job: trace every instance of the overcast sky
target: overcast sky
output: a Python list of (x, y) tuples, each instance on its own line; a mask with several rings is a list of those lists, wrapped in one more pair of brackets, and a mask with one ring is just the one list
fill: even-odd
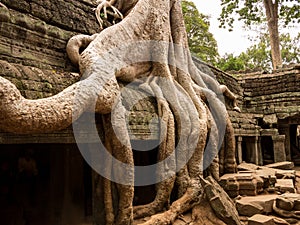
[(232, 32), (230, 32), (225, 29), (219, 28), (219, 22), (217, 19), (221, 12), (220, 0), (192, 0), (195, 4), (200, 12), (211, 17), (210, 22), (210, 32), (213, 33), (215, 39), (217, 40), (219, 52), (221, 56), (227, 53), (233, 53), (237, 55), (246, 49), (251, 43), (247, 38), (247, 34), (242, 28), (242, 23), (236, 23)]
[[(217, 19), (221, 12), (220, 0), (192, 0), (195, 4), (200, 12), (211, 17), (210, 22), (210, 32), (213, 34), (215, 39), (217, 40), (219, 53), (222, 57), (226, 53), (234, 53), (234, 55), (237, 55), (243, 51), (244, 51), (252, 44), (248, 39), (250, 32), (246, 32), (242, 27), (242, 22), (236, 22), (232, 32), (230, 32), (225, 29), (219, 28), (219, 23)], [(299, 31), (299, 23), (296, 28), (292, 29), (290, 28), (284, 31), (291, 33), (292, 36), (295, 36)]]

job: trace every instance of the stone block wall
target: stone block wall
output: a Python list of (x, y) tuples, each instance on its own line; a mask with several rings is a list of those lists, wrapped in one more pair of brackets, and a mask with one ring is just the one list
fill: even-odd
[(244, 82), (242, 84), (244, 91), (244, 100), (243, 107), (244, 111), (251, 113), (268, 115), (275, 114), (278, 119), (283, 119), (294, 115), (299, 114), (300, 98), (300, 65), (287, 69), (283, 69), (282, 71), (278, 71), (272, 74), (262, 74), (251, 76), (247, 76), (243, 78)]
[(96, 33), (98, 28), (93, 11), (94, 4), (88, 0), (48, 0), (42, 1), (34, 0), (30, 1), (20, 0), (3, 0), (2, 2), (8, 9), (2, 7), (0, 11), (0, 59), (5, 60), (9, 62), (49, 69), (56, 68), (63, 69), (69, 71), (74, 70), (71, 65), (66, 55), (65, 47), (69, 38), (78, 33), (89, 34)]

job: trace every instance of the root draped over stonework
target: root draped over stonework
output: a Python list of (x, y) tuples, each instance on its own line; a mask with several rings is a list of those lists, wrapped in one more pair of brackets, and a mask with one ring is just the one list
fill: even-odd
[[(72, 62), (79, 65), (80, 71), (84, 79), (52, 97), (38, 100), (25, 100), (11, 83), (0, 77), (0, 129), (18, 133), (27, 133), (44, 132), (62, 129), (68, 126), (84, 112), (92, 110), (103, 114), (103, 120), (105, 137), (104, 143), (107, 150), (115, 159), (132, 168), (127, 171), (115, 167), (111, 161), (105, 161), (109, 174), (125, 182), (113, 182), (107, 179), (97, 185), (102, 185), (104, 196), (106, 224), (128, 225), (133, 223), (134, 218), (151, 217), (145, 224), (172, 224), (179, 215), (191, 209), (200, 202), (203, 192), (200, 179), (204, 174), (204, 169), (217, 180), (221, 173), (236, 171), (233, 129), (222, 98), (223, 94), (234, 101), (234, 108), (238, 110), (234, 96), (226, 86), (222, 86), (212, 77), (200, 71), (194, 64), (189, 50), (181, 7), (181, 0), (112, 0), (110, 1), (100, 1), (100, 6), (95, 10), (98, 14), (103, 7), (113, 6), (114, 13), (124, 15), (124, 20), (92, 36), (82, 35), (72, 37), (67, 46), (67, 51)], [(149, 93), (156, 98), (160, 121), (161, 139), (156, 162), (162, 162), (156, 169), (156, 197), (152, 203), (133, 207), (134, 189), (134, 160), (126, 123), (126, 110), (122, 104), (121, 90), (118, 81), (139, 83), (139, 90)], [(178, 190), (176, 199), (170, 202), (175, 184)], [(114, 206), (113, 198), (117, 198), (117, 207)], [(86, 48), (81, 54), (79, 48)], [(113, 111), (118, 113), (108, 114)], [(112, 53), (117, 50), (117, 54)]]

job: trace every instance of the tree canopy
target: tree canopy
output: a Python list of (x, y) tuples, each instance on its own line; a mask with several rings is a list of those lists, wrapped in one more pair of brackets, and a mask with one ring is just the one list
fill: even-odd
[(267, 25), (270, 39), (271, 53), (273, 68), (281, 67), (282, 61), (280, 50), (279, 37), (278, 27), (280, 23), (284, 24), (286, 26), (292, 23), (300, 22), (300, 7), (299, 0), (245, 0), (241, 1), (233, 0), (221, 0), (222, 10), (221, 14), (219, 18), (220, 23), (220, 27), (224, 28), (229, 27), (229, 30), (232, 30), (236, 15), (238, 16), (238, 20), (242, 20), (246, 26), (250, 26), (255, 24), (266, 23)]
[[(271, 57), (271, 50), (269, 38), (266, 33), (261, 33), (256, 42), (239, 55), (235, 56), (232, 54), (228, 54), (224, 56), (218, 61), (217, 66), (221, 69), (225, 71), (229, 71), (231, 70), (235, 71), (244, 70), (253, 70), (258, 69), (268, 71), (270, 71), (272, 62)], [(300, 42), (299, 44), (300, 32), (296, 37), (292, 38), (290, 34), (281, 34), (280, 36), (281, 56), (284, 64), (296, 63), (300, 63)]]
[[(220, 27), (226, 28), (233, 29), (233, 24), (235, 20), (234, 16), (239, 15), (238, 20), (242, 20), (245, 24), (245, 25), (250, 26), (256, 23), (266, 22), (266, 13), (262, 10), (264, 10), (264, 0), (244, 0), (240, 1), (234, 0), (221, 0), (222, 10), (219, 20), (221, 24)], [(271, 0), (274, 4), (278, 4), (278, 15), (283, 24), (287, 25), (291, 23), (300, 23), (300, 7), (299, 0)]]
[(209, 21), (209, 17), (199, 12), (193, 2), (186, 0), (182, 0), (182, 8), (187, 32), (189, 47), (192, 53), (199, 58), (204, 61), (215, 65), (217, 61), (218, 55), (219, 57), (217, 42), (213, 36), (213, 34), (209, 32), (209, 28), (210, 24)]

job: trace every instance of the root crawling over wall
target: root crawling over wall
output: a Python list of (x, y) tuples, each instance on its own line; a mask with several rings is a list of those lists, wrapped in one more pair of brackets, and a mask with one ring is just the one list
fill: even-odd
[[(112, 113), (103, 116), (106, 149), (116, 160), (129, 166), (128, 171), (115, 167), (113, 162), (104, 160), (111, 175), (116, 179), (125, 181), (112, 183), (108, 180), (103, 181), (106, 224), (128, 225), (133, 223), (134, 218), (151, 217), (145, 224), (172, 224), (179, 215), (191, 209), (200, 202), (203, 192), (200, 180), (205, 170), (217, 180), (219, 176), (219, 162), (222, 162), (221, 172), (235, 172), (235, 151), (233, 130), (222, 98), (223, 94), (234, 102), (235, 109), (239, 110), (235, 102), (235, 97), (226, 86), (222, 86), (212, 77), (200, 71), (194, 64), (189, 51), (180, 0), (115, 0), (107, 1), (101, 1), (96, 10), (97, 20), (102, 24), (100, 13), (103, 8), (106, 19), (112, 16), (112, 25), (116, 19), (125, 19), (93, 36), (79, 35), (71, 39), (67, 46), (67, 51), (72, 62), (79, 65), (83, 80), (71, 86), (59, 94), (50, 98), (37, 100), (25, 100), (16, 89), (4, 79), (0, 79), (1, 114), (9, 120), (0, 123), (0, 128), (12, 132), (25, 133), (56, 130), (64, 128), (69, 125), (85, 111), (92, 110), (103, 114)], [(155, 172), (156, 182), (156, 197), (150, 204), (133, 207), (135, 176), (133, 155), (126, 123), (126, 110), (122, 104), (122, 96), (118, 81), (137, 84), (139, 89), (156, 98), (160, 123), (160, 143), (157, 158), (158, 165)], [(172, 192), (175, 185), (178, 189), (176, 199), (170, 202)], [(226, 150), (219, 156), (218, 152), (221, 147)], [(117, 207), (113, 207), (113, 201), (117, 198)], [(107, 14), (107, 10), (110, 6), (114, 10)], [(15, 126), (18, 122), (22, 126)]]

